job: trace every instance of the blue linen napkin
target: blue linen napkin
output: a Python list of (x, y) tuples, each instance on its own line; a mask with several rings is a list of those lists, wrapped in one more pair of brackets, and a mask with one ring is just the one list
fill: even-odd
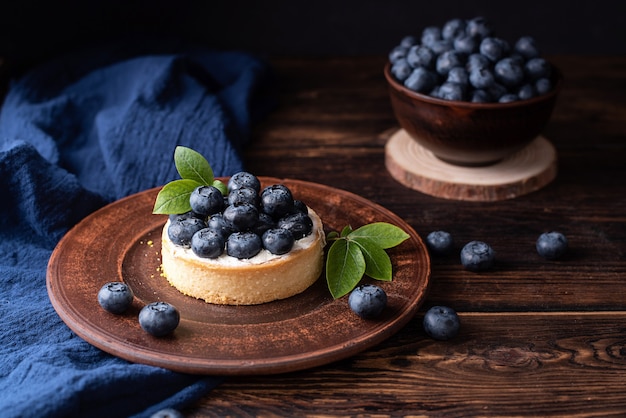
[(0, 417), (147, 417), (164, 407), (181, 408), (195, 401), (221, 382), (220, 378), (182, 374), (155, 367), (131, 363), (103, 352), (80, 339), (59, 319), (48, 298), (45, 281), (48, 260), (57, 242), (70, 228), (84, 217), (107, 203), (178, 178), (173, 161), (173, 152), (176, 144), (191, 147), (207, 157), (217, 176), (227, 176), (243, 169), (240, 151), (248, 140), (250, 127), (269, 110), (266, 92), (270, 69), (260, 60), (245, 53), (206, 50), (202, 48), (177, 46), (165, 51), (132, 45), (117, 44), (72, 54), (44, 64), (12, 83), (0, 112)]

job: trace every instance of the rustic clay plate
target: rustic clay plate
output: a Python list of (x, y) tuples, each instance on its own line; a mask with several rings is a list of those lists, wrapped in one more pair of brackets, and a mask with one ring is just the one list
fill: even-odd
[[(350, 311), (345, 297), (334, 301), (327, 290), (324, 273), (312, 287), (301, 294), (284, 300), (255, 306), (226, 306), (212, 305), (181, 294), (160, 275), (160, 237), (166, 216), (151, 213), (158, 189), (151, 189), (117, 201), (90, 215), (68, 232), (55, 249), (50, 259), (47, 274), (48, 293), (54, 307), (64, 322), (83, 339), (106, 352), (133, 362), (148, 364), (186, 373), (228, 375), (271, 374), (305, 369), (346, 358), (375, 345), (390, 337), (412, 319), (425, 296), (430, 279), (430, 260), (424, 243), (414, 230), (400, 218), (377, 204), (348, 192), (309, 182), (261, 177), (263, 185), (282, 183), (291, 189), (295, 197), (305, 202), (321, 216), (327, 232), (349, 225), (355, 228), (367, 223), (382, 221), (392, 223), (404, 229), (411, 237), (399, 246), (388, 250), (394, 269), (393, 282), (377, 282), (388, 294), (388, 305), (382, 316), (375, 320), (363, 320)], [(153, 338), (139, 327), (137, 315), (143, 305), (159, 300), (170, 302), (180, 310), (181, 321), (174, 333), (166, 338)], [(125, 281), (136, 294), (132, 309), (123, 315), (113, 315), (103, 310), (97, 303), (97, 291), (108, 281)]]

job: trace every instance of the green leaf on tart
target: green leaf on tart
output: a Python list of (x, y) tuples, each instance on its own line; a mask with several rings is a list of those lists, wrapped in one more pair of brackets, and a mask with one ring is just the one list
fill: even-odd
[(177, 146), (174, 153), (174, 163), (181, 178), (193, 180), (203, 185), (212, 185), (214, 180), (214, 173), (207, 160), (198, 152), (189, 148), (181, 146)]
[(382, 248), (386, 249), (394, 247), (398, 245), (410, 237), (409, 235), (400, 228), (391, 224), (383, 222), (378, 222), (362, 226), (356, 230), (352, 231), (348, 236), (352, 239), (363, 238), (372, 240)]
[(344, 239), (340, 239), (333, 242), (328, 251), (327, 257), (326, 268), (327, 284), (332, 296), (336, 299), (342, 297), (353, 289), (360, 280), (365, 272), (366, 268), (365, 260), (361, 251), (356, 243)]
[(179, 214), (187, 212), (191, 210), (189, 198), (194, 189), (201, 184), (194, 180), (188, 179), (181, 179), (179, 180), (175, 180), (165, 185), (159, 192), (155, 201), (153, 212), (155, 214)]

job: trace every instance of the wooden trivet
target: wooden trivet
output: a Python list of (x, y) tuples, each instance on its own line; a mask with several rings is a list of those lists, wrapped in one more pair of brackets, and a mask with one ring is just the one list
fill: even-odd
[(454, 165), (440, 160), (430, 151), (421, 146), (409, 136), (407, 132), (402, 129), (392, 135), (386, 144), (385, 153), (385, 161), (387, 169), (394, 178), (403, 185), (429, 195), (452, 200), (479, 201), (494, 201), (510, 199), (535, 191), (547, 185), (556, 177), (557, 169), (556, 149), (546, 138), (539, 136), (525, 148), (499, 162), (489, 166), (469, 167)]

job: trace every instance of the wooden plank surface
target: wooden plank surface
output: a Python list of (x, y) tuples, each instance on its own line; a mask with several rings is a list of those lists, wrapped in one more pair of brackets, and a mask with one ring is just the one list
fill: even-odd
[[(551, 57), (565, 75), (565, 85), (544, 135), (555, 145), (558, 156), (558, 177), (543, 189), (514, 199), (496, 202), (452, 201), (429, 196), (402, 186), (384, 168), (384, 145), (398, 128), (388, 100), (382, 72), (384, 57), (306, 59), (284, 58), (271, 60), (277, 72), (277, 108), (263, 124), (257, 127), (245, 154), (248, 169), (258, 175), (293, 178), (317, 182), (350, 191), (380, 204), (404, 218), (422, 237), (439, 228), (453, 233), (458, 249), (473, 238), (487, 241), (496, 251), (496, 266), (491, 272), (471, 273), (461, 267), (457, 254), (433, 259), (431, 291), (419, 315), (397, 335), (374, 348), (345, 361), (307, 371), (276, 376), (228, 379), (186, 413), (191, 417), (210, 416), (571, 416), (626, 416), (626, 187), (626, 57)], [(420, 323), (424, 310), (437, 303), (454, 307), (462, 318), (462, 332), (450, 342), (435, 342), (424, 335)], [(546, 262), (537, 255), (533, 244), (540, 233), (558, 229), (569, 238), (571, 250), (563, 260)]]

